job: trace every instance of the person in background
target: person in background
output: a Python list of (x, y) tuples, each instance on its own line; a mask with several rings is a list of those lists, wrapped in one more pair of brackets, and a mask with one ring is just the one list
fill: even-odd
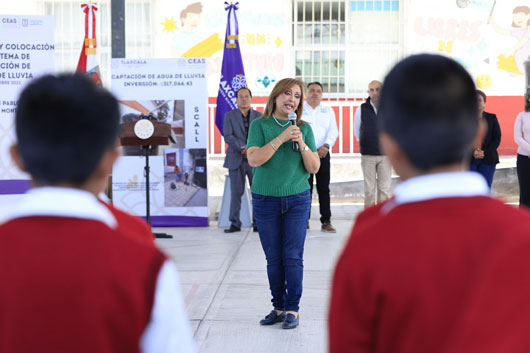
[[(491, 339), (497, 349), (491, 351), (487, 344), (479, 349), (468, 349), (461, 352), (515, 352), (511, 347), (527, 347), (517, 352), (528, 352), (529, 342), (526, 328), (529, 322), (527, 277), (530, 266), (530, 213), (513, 207), (493, 198), (483, 177), (466, 169), (470, 151), (475, 141), (482, 141), (486, 127), (477, 120), (477, 94), (473, 80), (465, 69), (455, 61), (443, 56), (422, 54), (411, 56), (398, 63), (385, 78), (379, 108), (381, 123), (381, 145), (402, 181), (396, 188), (392, 199), (363, 211), (357, 218), (350, 237), (337, 264), (333, 280), (329, 317), (329, 353), (389, 352), (398, 353), (453, 353), (457, 345), (452, 346), (464, 328), (469, 329), (461, 338), (465, 341), (473, 336), (478, 344)], [(497, 330), (481, 330), (491, 326), (519, 336), (519, 340), (509, 341)], [(505, 320), (496, 323), (494, 313), (498, 304), (503, 307)], [(484, 306), (475, 306), (477, 299), (487, 297)], [(504, 281), (510, 284), (510, 291), (505, 291)], [(524, 320), (510, 321), (511, 316)], [(517, 303), (512, 303), (512, 297), (517, 297)], [(520, 295), (518, 286), (524, 289)]]
[[(249, 127), (253, 120), (261, 116), (261, 112), (251, 109), (252, 97), (251, 91), (246, 87), (242, 87), (236, 93), (236, 101), (239, 108), (230, 111), (225, 114), (223, 124), (224, 138), (228, 146), (224, 163), (224, 167), (229, 169), (231, 196), (229, 219), (231, 223), (230, 227), (224, 230), (225, 233), (231, 233), (241, 231), (240, 208), (241, 210), (241, 199), (244, 192), (246, 178), (248, 177), (249, 185), (252, 185), (253, 174), (247, 158), (247, 142)], [(253, 222), (254, 231), (258, 231), (254, 222)]]
[(122, 233), (121, 219), (97, 199), (119, 154), (115, 146), (119, 128), (119, 108), (117, 100), (107, 91), (82, 75), (48, 75), (31, 82), (21, 93), (15, 118), (17, 144), (11, 148), (11, 155), (17, 166), (31, 175), (33, 187), (0, 227), (0, 282), (8, 285), (0, 285), (0, 352), (109, 352), (195, 352), (195, 345), (185, 310), (176, 267), (159, 249), (136, 238)]
[(484, 92), (477, 89), (478, 109), (479, 109), (478, 118), (486, 124), (487, 130), (486, 134), (483, 140), (476, 145), (473, 150), (473, 156), (470, 165), (470, 170), (480, 173), (485, 179), (490, 189), (491, 189), (496, 166), (499, 162), (499, 158), (497, 150), (501, 141), (501, 132), (498, 120), (495, 114), (492, 114), (484, 111), (486, 100), (486, 96)]
[(524, 97), (524, 111), (519, 113), (516, 119), (514, 127), (514, 140), (518, 146), (517, 157), (517, 171), (520, 193), (520, 206), (530, 207), (530, 87), (529, 85)]
[[(263, 325), (271, 325), (281, 321), (283, 329), (291, 329), (297, 327), (299, 322), (299, 304), (302, 293), (303, 265), (303, 255), (311, 200), (307, 178), (318, 171), (320, 163), (311, 127), (302, 121), (305, 84), (298, 79), (286, 78), (277, 82), (269, 95), (263, 116), (251, 123), (247, 145), (248, 162), (254, 169), (254, 178), (252, 186), (252, 203), (260, 239), (267, 261), (267, 272), (272, 299), (273, 310), (259, 323)], [(296, 125), (291, 125), (288, 117), (290, 113), (296, 113)], [(294, 143), (298, 144), (298, 152), (293, 149)]]
[(369, 96), (365, 102), (356, 111), (354, 119), (354, 133), (360, 144), (361, 164), (364, 180), (364, 192), (365, 196), (364, 201), (365, 208), (374, 204), (382, 202), (390, 197), (390, 193), (392, 172), (392, 168), (388, 157), (384, 155), (379, 143), (378, 126), (378, 108), (382, 85), (380, 81), (374, 80), (368, 84), (368, 92)]
[[(321, 105), (323, 91), (321, 83), (317, 82), (312, 82), (307, 85), (307, 99), (304, 103), (303, 114), (303, 120), (311, 125), (315, 137), (315, 141), (320, 159), (320, 170), (314, 175), (316, 179), (316, 185), (319, 201), (321, 229), (324, 232), (336, 233), (336, 229), (331, 225), (330, 192), (329, 186), (330, 182), (330, 149), (334, 144), (338, 136), (338, 131), (335, 116), (333, 109), (327, 106)], [(312, 196), (313, 184), (313, 173), (309, 178), (310, 191)]]

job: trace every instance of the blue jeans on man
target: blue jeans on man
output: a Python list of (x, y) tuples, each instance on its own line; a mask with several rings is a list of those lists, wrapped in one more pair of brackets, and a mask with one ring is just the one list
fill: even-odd
[(266, 256), (267, 264), (267, 271), (272, 298), (272, 303), (275, 310), (293, 311), (298, 312), (300, 299), (302, 294), (303, 266), (303, 258), (304, 246), (311, 203), (310, 192), (308, 190), (298, 194), (282, 197), (267, 196), (253, 193), (252, 199), (254, 214), (258, 229), (261, 243)]

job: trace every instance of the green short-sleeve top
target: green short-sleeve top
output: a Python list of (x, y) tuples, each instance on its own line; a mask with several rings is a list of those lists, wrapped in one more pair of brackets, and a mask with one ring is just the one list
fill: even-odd
[[(291, 141), (287, 141), (281, 145), (271, 158), (265, 163), (259, 167), (253, 168), (253, 180), (251, 190), (254, 193), (263, 195), (280, 197), (298, 194), (309, 189), (309, 185), (308, 181), (309, 175), (303, 164), (302, 153), (293, 151)], [(278, 124), (273, 117), (261, 117), (253, 121), (250, 125), (247, 144), (247, 148), (254, 147), (262, 147), (273, 140), (289, 127), (289, 124), (283, 127)], [(305, 143), (311, 151), (316, 152), (316, 147), (313, 132), (311, 126), (307, 123), (303, 123), (299, 125)], [(276, 141), (275, 145), (276, 147), (280, 143)]]

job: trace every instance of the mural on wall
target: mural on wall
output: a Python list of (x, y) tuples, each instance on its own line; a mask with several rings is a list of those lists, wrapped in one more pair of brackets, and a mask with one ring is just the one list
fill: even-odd
[[(205, 57), (208, 61), (208, 92), (211, 97), (216, 96), (219, 82), (222, 59), (222, 52), (226, 28), (226, 16), (222, 2), (215, 0), (204, 0), (199, 2), (187, 1), (160, 0), (158, 9), (159, 24), (157, 30), (157, 44), (155, 50), (155, 57)], [(289, 64), (290, 56), (290, 47), (286, 45), (290, 38), (291, 28), (289, 16), (291, 9), (291, 4), (282, 0), (273, 0), (266, 2), (252, 3), (245, 1), (240, 1), (238, 13), (239, 39), (243, 62), (249, 86), (255, 96), (268, 95), (277, 80), (293, 74)]]
[(530, 7), (526, 6), (516, 6), (512, 12), (512, 22), (511, 26), (513, 29), (503, 27), (495, 22), (493, 14), (490, 18), (488, 22), (497, 33), (506, 36), (510, 36), (516, 39), (516, 43), (508, 48), (505, 53), (499, 55), (498, 68), (517, 74), (524, 74), (524, 62), (530, 57)]
[(524, 74), (523, 64), (530, 54), (530, 7), (521, 5), (522, 0), (507, 0), (503, 1), (487, 0), (457, 0), (453, 2), (427, 2), (420, 0), (411, 0), (409, 11), (410, 21), (407, 30), (409, 39), (406, 50), (411, 53), (430, 52), (449, 56), (461, 63), (473, 76), (478, 87), (491, 95), (520, 95), (524, 85)]
[(180, 15), (181, 26), (173, 37), (171, 41), (172, 57), (203, 57), (208, 58), (220, 51), (223, 47), (222, 41), (218, 33), (215, 33), (205, 39), (197, 32), (200, 25), (203, 7), (201, 2), (197, 2), (190, 4), (181, 10)]

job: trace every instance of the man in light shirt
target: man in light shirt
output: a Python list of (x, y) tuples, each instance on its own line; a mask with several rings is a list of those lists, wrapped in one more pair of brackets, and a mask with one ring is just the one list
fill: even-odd
[(377, 112), (382, 85), (380, 81), (375, 80), (369, 83), (368, 90), (369, 97), (356, 111), (354, 121), (354, 130), (356, 138), (360, 142), (361, 164), (364, 180), (365, 208), (376, 203), (380, 203), (390, 197), (391, 175), (391, 165), (388, 157), (384, 156), (379, 144), (378, 127), (378, 119)]
[[(330, 197), (329, 182), (330, 184), (330, 149), (334, 144), (338, 136), (338, 131), (334, 111), (328, 106), (321, 105), (323, 91), (321, 83), (317, 82), (312, 82), (308, 84), (307, 100), (304, 104), (303, 113), (303, 120), (310, 124), (315, 137), (315, 143), (318, 149), (321, 165), (319, 171), (315, 174), (319, 200), (321, 228), (321, 231), (335, 233), (336, 231), (331, 222)], [(309, 180), (311, 194), (313, 189), (313, 174), (311, 174)]]

